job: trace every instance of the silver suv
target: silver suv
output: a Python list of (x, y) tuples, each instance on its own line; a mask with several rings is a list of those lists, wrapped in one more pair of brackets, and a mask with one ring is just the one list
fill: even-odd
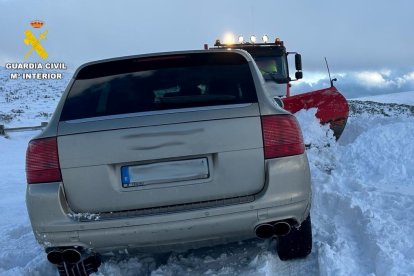
[(282, 260), (308, 256), (311, 250), (312, 238), (309, 213), (311, 200), (310, 175), (300, 128), (294, 116), (277, 105), (264, 88), (264, 81), (251, 56), (243, 50), (205, 50), (143, 55), (106, 60), (86, 64), (78, 69), (63, 95), (47, 128), (28, 144), (26, 164), (27, 182), (27, 206), (35, 237), (46, 250), (48, 260), (57, 266), (61, 275), (87, 275), (96, 271), (100, 264), (100, 256), (113, 252), (164, 250), (198, 247), (256, 237), (278, 239), (277, 250)]

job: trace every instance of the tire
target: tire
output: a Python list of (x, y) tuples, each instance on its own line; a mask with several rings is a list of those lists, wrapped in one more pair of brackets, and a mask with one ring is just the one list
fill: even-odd
[(310, 254), (312, 250), (312, 239), (311, 220), (310, 215), (302, 223), (299, 228), (293, 227), (288, 235), (279, 237), (277, 244), (277, 250), (279, 257), (282, 261), (300, 258), (304, 258)]

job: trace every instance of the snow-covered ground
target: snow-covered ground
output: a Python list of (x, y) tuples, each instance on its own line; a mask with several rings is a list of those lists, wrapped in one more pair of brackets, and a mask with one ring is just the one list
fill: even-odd
[[(406, 106), (383, 104), (377, 105), (370, 102), (352, 101), (352, 112), (345, 130), (339, 142), (335, 142), (330, 131), (320, 126), (314, 118), (314, 110), (303, 111), (298, 114), (307, 143), (312, 142), (313, 147), (307, 151), (311, 167), (313, 194), (312, 218), (314, 241), (314, 250), (307, 259), (285, 262), (280, 261), (274, 249), (276, 242), (270, 241), (251, 240), (227, 245), (188, 251), (184, 253), (143, 254), (122, 258), (105, 259), (97, 275), (388, 275), (414, 275), (414, 142), (414, 118), (412, 109)], [(10, 132), (7, 137), (0, 136), (0, 275), (56, 275), (54, 268), (46, 260), (46, 255), (34, 239), (25, 207), (25, 183), (24, 162), (27, 143), (38, 131), (25, 132)], [(65, 84), (44, 82), (45, 90), (28, 84), (10, 85), (0, 81), (0, 123), (9, 126), (38, 124), (50, 116)], [(37, 117), (42, 112), (49, 115)], [(12, 112), (17, 108), (24, 112)]]
[(72, 72), (63, 72), (64, 79), (60, 80), (14, 80), (10, 79), (10, 73), (26, 73), (32, 71), (18, 70), (10, 70), (0, 67), (0, 125), (4, 125), (7, 127), (34, 126), (40, 125), (43, 122), (48, 122), (67, 84), (72, 76)]

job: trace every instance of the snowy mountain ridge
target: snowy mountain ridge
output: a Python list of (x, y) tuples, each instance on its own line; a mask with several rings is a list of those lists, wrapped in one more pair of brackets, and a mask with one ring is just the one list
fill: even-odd
[(389, 94), (373, 96), (356, 98), (350, 100), (364, 101), (367, 101), (383, 103), (406, 104), (404, 105), (414, 105), (414, 91), (409, 91), (405, 92), (401, 92)]

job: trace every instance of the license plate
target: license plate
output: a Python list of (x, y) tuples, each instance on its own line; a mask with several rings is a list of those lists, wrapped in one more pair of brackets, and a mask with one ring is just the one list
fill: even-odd
[(207, 158), (199, 158), (197, 159), (163, 162), (142, 165), (126, 166), (121, 167), (121, 173), (122, 185), (124, 188), (148, 185), (153, 184), (168, 183), (209, 178), (209, 170)]

